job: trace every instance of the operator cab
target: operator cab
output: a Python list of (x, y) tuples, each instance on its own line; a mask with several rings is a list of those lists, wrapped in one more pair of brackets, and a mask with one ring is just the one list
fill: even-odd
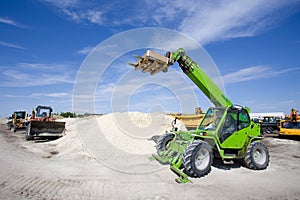
[(38, 106), (36, 109), (36, 116), (39, 117), (46, 117), (50, 118), (51, 117), (52, 109), (51, 107), (42, 106)]
[(24, 111), (17, 111), (19, 112), (15, 112), (16, 118), (17, 119), (25, 119), (26, 117), (26, 112)]
[(249, 127), (251, 123), (250, 120), (249, 114), (247, 109), (240, 106), (232, 106), (227, 108), (219, 107), (220, 108), (215, 107), (209, 108), (206, 114), (203, 119), (199, 125), (198, 129), (201, 130), (214, 132), (218, 134), (220, 143), (222, 143), (226, 141), (231, 135), (233, 140), (234, 139), (234, 135), (239, 131)]

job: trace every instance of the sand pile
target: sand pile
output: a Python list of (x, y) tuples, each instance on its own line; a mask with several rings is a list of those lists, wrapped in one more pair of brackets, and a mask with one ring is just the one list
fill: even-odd
[[(156, 152), (155, 145), (155, 141), (158, 136), (172, 129), (171, 123), (173, 118), (164, 114), (148, 114), (136, 112), (129, 113), (113, 113), (101, 116), (95, 116), (79, 119), (63, 119), (59, 121), (66, 121), (66, 135), (60, 139), (47, 143), (50, 147), (52, 152), (56, 152), (54, 156), (59, 158), (70, 159), (95, 158), (103, 164), (111, 168), (121, 171), (140, 173), (147, 171), (152, 171), (162, 166), (157, 163), (149, 160), (149, 156)], [(179, 122), (175, 125), (181, 130), (186, 130), (184, 124)]]
[[(164, 114), (149, 114), (134, 112), (129, 113), (114, 113), (103, 116), (97, 120), (102, 133), (109, 142), (115, 147), (121, 150), (131, 154), (145, 154), (154, 153), (153, 142), (154, 137), (163, 134), (167, 131), (170, 131), (172, 128), (171, 123), (175, 119), (171, 117)], [(178, 121), (177, 125), (180, 130), (186, 130), (184, 124)]]
[(0, 124), (6, 124), (8, 121), (6, 118), (0, 118)]
[(66, 127), (65, 136), (57, 140), (55, 140), (48, 143), (51, 147), (51, 152), (53, 152), (53, 154), (57, 153), (57, 157), (63, 158), (66, 159), (72, 159), (77, 158), (75, 159), (86, 158), (91, 158), (91, 155), (85, 150), (83, 145), (82, 142), (78, 136), (78, 134), (77, 123), (83, 119), (75, 118), (65, 118), (63, 119), (56, 120), (66, 122)]

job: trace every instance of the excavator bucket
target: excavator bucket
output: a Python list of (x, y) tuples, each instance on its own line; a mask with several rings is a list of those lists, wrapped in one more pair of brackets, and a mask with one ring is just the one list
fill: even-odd
[(150, 50), (146, 50), (148, 51), (142, 56), (134, 55), (138, 60), (137, 61), (135, 64), (131, 63), (127, 63), (130, 65), (136, 68), (134, 69), (137, 70), (141, 69), (143, 73), (150, 72), (151, 75), (153, 75), (161, 71), (166, 72), (168, 71), (168, 67), (170, 66), (170, 62), (169, 58), (156, 53)]
[(32, 121), (31, 120), (30, 125), (29, 135), (34, 137), (35, 136), (62, 136), (65, 130), (65, 122), (44, 121)]

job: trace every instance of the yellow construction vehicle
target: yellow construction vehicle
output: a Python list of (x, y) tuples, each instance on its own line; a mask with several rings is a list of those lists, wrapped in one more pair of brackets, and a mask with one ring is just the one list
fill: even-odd
[(26, 111), (16, 111), (12, 114), (11, 123), (9, 123), (9, 127), (11, 131), (12, 128), (15, 133), (18, 130), (16, 129), (20, 129), (24, 128), (25, 129), (27, 125), (28, 115)]
[(279, 134), (282, 135), (296, 135), (300, 136), (300, 116), (295, 117), (297, 118), (291, 119), (285, 119), (280, 121), (280, 129)]
[(201, 108), (200, 107), (196, 107), (195, 110), (195, 114), (188, 114), (176, 113), (168, 114), (171, 116), (178, 119), (178, 120), (182, 121), (188, 130), (193, 130), (197, 129), (198, 126), (201, 120), (204, 116), (204, 113), (203, 113)]

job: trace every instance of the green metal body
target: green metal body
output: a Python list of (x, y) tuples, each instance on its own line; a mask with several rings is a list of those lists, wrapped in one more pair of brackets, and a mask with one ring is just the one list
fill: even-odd
[[(198, 87), (210, 100), (214, 104), (216, 108), (210, 108), (200, 123), (197, 129), (195, 130), (184, 132), (172, 132), (176, 135), (173, 140), (167, 144), (167, 150), (159, 155), (153, 155), (154, 158), (162, 163), (166, 163), (170, 164), (170, 168), (180, 177), (175, 181), (182, 183), (189, 182), (188, 177), (182, 170), (182, 161), (184, 152), (188, 144), (195, 140), (204, 140), (210, 144), (213, 148), (215, 156), (217, 156), (224, 160), (231, 159), (240, 159), (244, 158), (245, 152), (249, 144), (254, 140), (260, 140), (260, 125), (250, 120), (249, 113), (250, 112), (249, 108), (245, 108), (238, 106), (234, 106), (231, 102), (201, 68), (198, 64), (185, 54), (184, 50), (181, 48), (171, 54), (169, 66), (177, 62), (178, 62), (183, 71)], [(222, 112), (218, 119), (218, 122), (215, 128), (211, 129), (205, 129), (203, 125), (211, 118), (209, 116), (214, 109), (223, 111)], [(233, 132), (232, 130), (229, 135), (222, 139), (226, 124), (229, 118), (233, 120), (237, 127)]]

